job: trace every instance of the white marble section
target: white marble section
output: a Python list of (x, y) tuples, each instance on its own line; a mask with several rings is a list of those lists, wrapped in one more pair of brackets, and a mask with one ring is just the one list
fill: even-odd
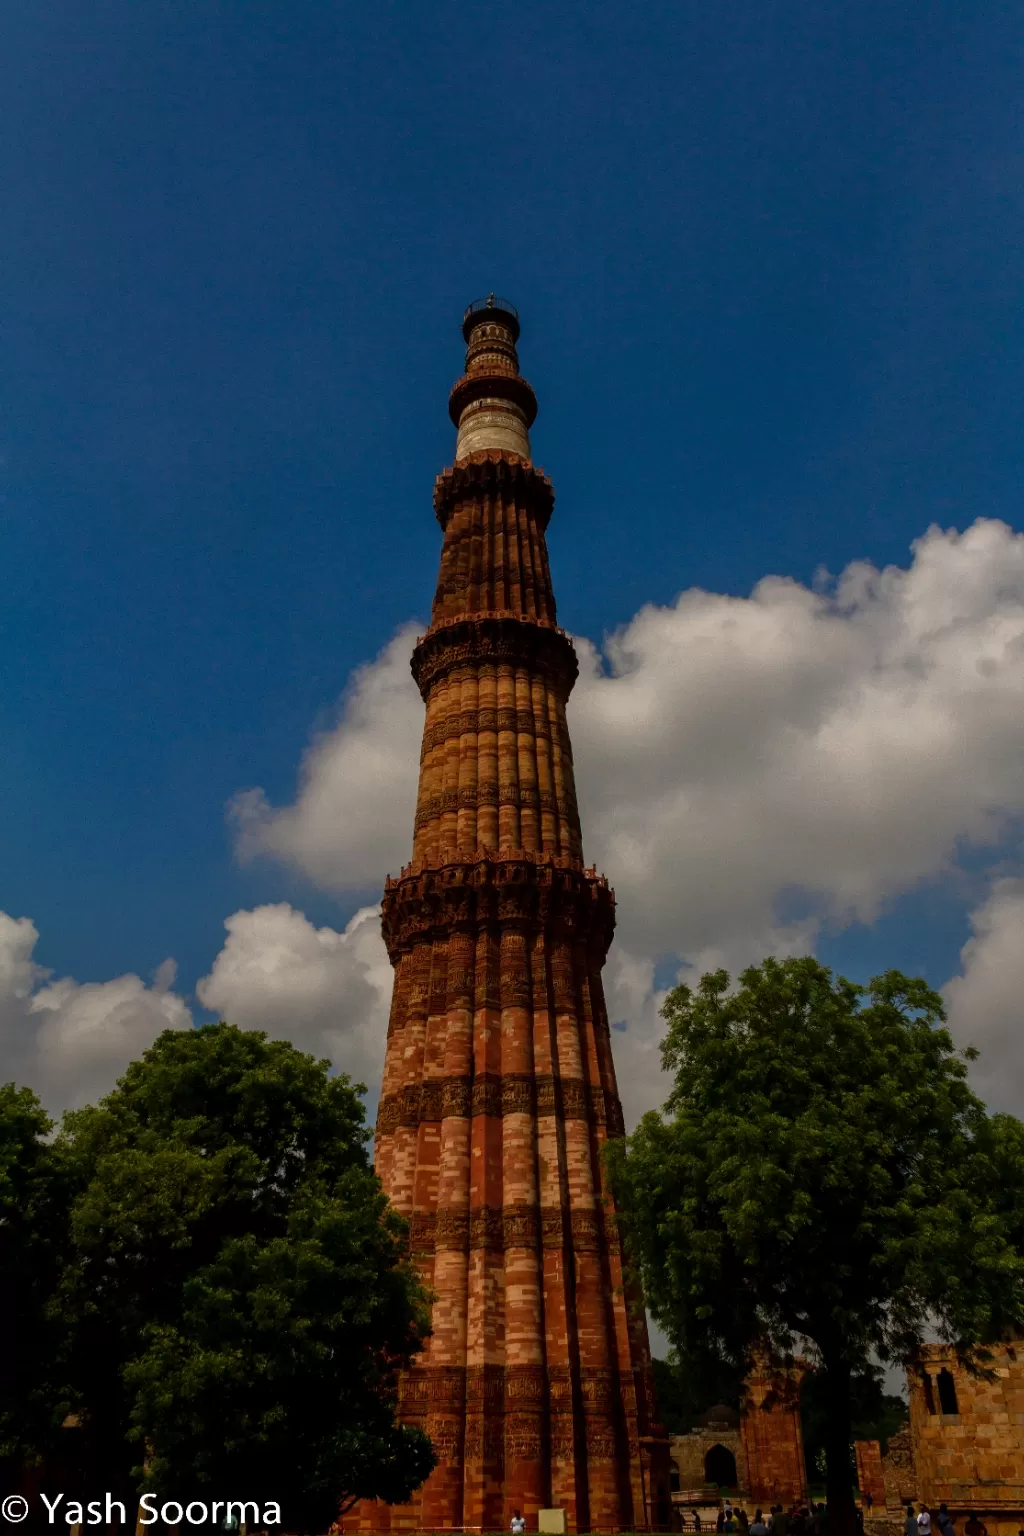
[(494, 448), (513, 452), (530, 461), (531, 452), (525, 415), (520, 408), (508, 400), (495, 398), (484, 398), (473, 402), (465, 408), (460, 417), (455, 456), (457, 461), (476, 451)]

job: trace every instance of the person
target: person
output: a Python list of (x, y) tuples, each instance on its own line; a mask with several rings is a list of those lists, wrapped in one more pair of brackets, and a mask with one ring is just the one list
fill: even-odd
[(732, 1508), (727, 1505), (725, 1515), (723, 1529), (727, 1536), (736, 1531), (736, 1522)]
[(522, 1536), (526, 1529), (526, 1521), (519, 1511), (515, 1510), (511, 1519), (510, 1530), (514, 1536)]
[(775, 1517), (773, 1527), (773, 1536), (789, 1536), (790, 1518), (786, 1512), (783, 1505), (780, 1504), (776, 1506)]
[(965, 1536), (988, 1536), (987, 1528), (974, 1511), (970, 1511), (964, 1529)]
[(920, 1511), (917, 1517), (917, 1526), (921, 1536), (931, 1536), (931, 1514), (927, 1505), (922, 1503), (920, 1507)]
[(906, 1507), (906, 1513), (904, 1527), (904, 1536), (918, 1536), (918, 1528), (912, 1503), (908, 1499)]
[(699, 1510), (694, 1510), (694, 1531), (699, 1534), (702, 1530), (702, 1523)]
[(953, 1518), (949, 1514), (947, 1503), (943, 1502), (940, 1504), (936, 1520), (941, 1536), (955, 1536), (955, 1526)]
[(762, 1511), (759, 1507), (755, 1512), (754, 1520), (750, 1523), (748, 1536), (768, 1536), (768, 1527), (763, 1519)]
[(745, 1510), (741, 1507), (735, 1510), (735, 1515), (737, 1523), (738, 1529), (742, 1536), (747, 1536), (749, 1529), (749, 1518)]
[(873, 1497), (870, 1491), (865, 1491), (863, 1498), (864, 1509), (869, 1516), (873, 1505)]
[(716, 1520), (716, 1532), (723, 1532), (725, 1528), (725, 1524), (726, 1516), (724, 1508), (720, 1508)]

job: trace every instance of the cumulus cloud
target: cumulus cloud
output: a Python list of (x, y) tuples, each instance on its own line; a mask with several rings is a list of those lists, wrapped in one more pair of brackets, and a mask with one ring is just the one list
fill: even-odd
[(40, 934), (31, 920), (0, 913), (0, 1057), (3, 1079), (32, 1087), (52, 1114), (88, 1103), (107, 1093), (126, 1066), (166, 1028), (188, 1028), (193, 1021), (185, 1001), (172, 990), (175, 977), (174, 961), (164, 961), (149, 988), (138, 975), (128, 974), (101, 983), (77, 983), (69, 977), (51, 981), (49, 972), (32, 958)]
[[(1024, 805), (1024, 538), (997, 521), (981, 520), (962, 533), (932, 529), (914, 544), (907, 569), (852, 563), (835, 582), (765, 577), (745, 599), (689, 589), (670, 605), (644, 607), (599, 649), (579, 640), (581, 677), (569, 705), (587, 852), (618, 889), (619, 934), (605, 973), (627, 1122), (664, 1097), (658, 1050), (665, 974), (691, 979), (720, 964), (734, 972), (765, 954), (809, 953), (822, 926), (873, 920), (888, 900), (952, 869), (963, 846), (997, 845)], [(274, 808), (259, 788), (240, 793), (231, 806), (239, 857), (275, 856), (333, 892), (377, 887), (409, 857), (423, 707), (407, 667), (416, 629), (410, 625), (352, 679), (333, 726), (315, 736), (304, 758), (295, 803)], [(203, 1005), (240, 1025), (289, 1039), (377, 1089), (392, 983), (376, 908), (361, 908), (342, 931), (315, 925), (283, 902), (231, 915), (224, 945), (195, 991)], [(96, 984), (54, 979), (32, 959), (39, 934), (29, 919), (0, 916), (0, 1045), (7, 1075), (35, 1086), (54, 1110), (97, 1098), (164, 1027), (188, 1028), (192, 1017), (167, 961), (149, 986), (133, 974)], [(1024, 1078), (1016, 1006), (1024, 988), (1020, 944), (1024, 880), (1002, 879), (975, 915), (960, 974), (946, 988), (953, 1028), (984, 1049), (978, 1083), (994, 1102), (1017, 1103)]]
[[(914, 544), (907, 569), (853, 563), (833, 582), (766, 577), (744, 599), (689, 589), (665, 607), (645, 606), (599, 649), (577, 640), (582, 674), (569, 706), (587, 853), (612, 879), (618, 895), (619, 933), (605, 976), (627, 1122), (664, 1097), (658, 1050), (663, 979), (813, 950), (821, 926), (873, 921), (888, 900), (951, 870), (963, 846), (996, 846), (1024, 807), (1024, 538), (997, 521), (981, 520), (962, 533), (933, 528)], [(295, 803), (274, 808), (260, 789), (245, 790), (230, 806), (240, 858), (271, 855), (336, 893), (377, 887), (409, 857), (423, 707), (407, 667), (416, 628), (410, 624), (370, 663), (355, 673), (332, 728), (317, 734), (304, 757)], [(377, 1089), (392, 982), (376, 908), (362, 907), (342, 931), (315, 925), (283, 902), (231, 915), (224, 945), (195, 991), (202, 1004), (239, 1025), (289, 1039)], [(0, 1039), (5, 1075), (33, 1085), (53, 1110), (98, 1098), (163, 1028), (191, 1025), (188, 1003), (174, 992), (174, 962), (165, 962), (149, 987), (135, 974), (96, 984), (54, 979), (33, 959), (38, 933), (31, 920), (0, 915)], [(1024, 880), (1001, 879), (974, 916), (959, 975), (945, 988), (954, 1030), (983, 1049), (977, 1082), (994, 1102), (1017, 1104), (1024, 1081), (1017, 1000), (1024, 994)]]
[[(195, 988), (201, 1004), (242, 1028), (264, 1030), (273, 1038), (286, 1039), (371, 1086), (371, 1112), (382, 1068), (393, 973), (381, 937), (378, 907), (358, 911), (342, 931), (314, 927), (302, 913), (283, 903), (235, 912), (224, 924), (228, 935), (209, 972)], [(32, 1087), (53, 1115), (93, 1101), (108, 1093), (131, 1060), (137, 1059), (163, 1029), (191, 1028), (194, 1021), (186, 1000), (175, 992), (176, 966), (172, 959), (162, 963), (148, 986), (134, 973), (97, 983), (79, 983), (70, 978), (51, 980), (51, 973), (32, 958), (40, 935), (32, 920), (0, 913), (0, 1079)]]
[(951, 868), (960, 845), (995, 843), (1024, 804), (1024, 538), (996, 521), (979, 521), (963, 534), (932, 529), (915, 543), (909, 569), (851, 564), (829, 591), (811, 590), (792, 580), (767, 576), (746, 599), (688, 590), (672, 606), (643, 608), (606, 646), (606, 666), (589, 642), (580, 643), (582, 677), (570, 705), (586, 838), (617, 888), (625, 942), (690, 958), (712, 947), (743, 948), (757, 958), (753, 941), (777, 928), (795, 903), (804, 921), (799, 943), (809, 945), (820, 922), (872, 921), (886, 901)]
[[(980, 519), (963, 533), (934, 527), (914, 543), (907, 568), (853, 562), (836, 580), (818, 579), (813, 587), (768, 575), (744, 598), (687, 589), (671, 606), (644, 606), (602, 649), (577, 639), (582, 674), (568, 705), (587, 855), (610, 876), (618, 895), (619, 937), (609, 962), (608, 988), (613, 1018), (629, 1025), (615, 1037), (621, 1075), (637, 1110), (660, 1096), (655, 958), (675, 955), (684, 979), (721, 963), (733, 971), (768, 954), (808, 953), (822, 927), (873, 921), (889, 900), (951, 871), (962, 848), (995, 846), (1024, 807), (1024, 538), (999, 521)], [(353, 680), (334, 729), (317, 737), (306, 754), (295, 804), (273, 810), (258, 789), (239, 797), (233, 807), (242, 857), (271, 853), (332, 891), (377, 885), (408, 858), (423, 707), (407, 669), (414, 633), (409, 626)], [(979, 975), (979, 960), (965, 951), (965, 964)]]
[(1002, 878), (995, 882), (986, 901), (971, 914), (972, 936), (960, 951), (961, 972), (943, 987), (951, 1031), (960, 1045), (974, 1045), (982, 1052), (971, 1073), (976, 1090), (994, 1107), (1018, 1114), (1024, 1093), (1024, 943), (1024, 878)]
[[(872, 921), (886, 901), (950, 869), (961, 846), (995, 844), (1024, 803), (1024, 538), (996, 520), (979, 520), (963, 533), (933, 528), (914, 544), (908, 569), (853, 562), (836, 581), (809, 588), (789, 578), (767, 576), (744, 599), (689, 589), (668, 607), (645, 606), (599, 650), (586, 639), (576, 641), (582, 672), (569, 706), (586, 848), (617, 887), (621, 939), (639, 954), (677, 953), (686, 962), (713, 951), (754, 953), (754, 943), (807, 947), (821, 922)], [(259, 789), (245, 792), (232, 806), (241, 857), (274, 854), (333, 891), (376, 884), (408, 858), (423, 707), (407, 669), (414, 630), (406, 626), (374, 662), (356, 672), (335, 729), (317, 737), (305, 755), (295, 804), (273, 810)]]
[(299, 793), (294, 805), (274, 809), (260, 787), (243, 791), (231, 803), (228, 814), (237, 832), (236, 851), (243, 863), (266, 854), (298, 867), (324, 889), (335, 891), (375, 889), (382, 885), (384, 873), (398, 870), (409, 858), (424, 710), (410, 673), (409, 662), (418, 626), (406, 624), (373, 662), (357, 669), (342, 699), (337, 725), (315, 736), (301, 764)]
[(319, 928), (285, 902), (237, 912), (226, 920), (227, 938), (208, 975), (196, 985), (199, 1002), (241, 1028), (259, 1029), (331, 1061), (336, 1068), (367, 1084), (375, 1100), (382, 1069), (393, 974), (380, 933), (379, 907), (365, 907), (356, 913), (341, 933), (327, 926)]

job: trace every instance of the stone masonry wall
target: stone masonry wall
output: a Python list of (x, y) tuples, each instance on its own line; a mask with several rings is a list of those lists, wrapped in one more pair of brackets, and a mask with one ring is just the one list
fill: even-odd
[(971, 1375), (957, 1361), (953, 1352), (938, 1344), (924, 1347), (919, 1367), (908, 1372), (910, 1423), (916, 1478), (921, 1498), (935, 1504), (944, 1500), (954, 1513), (975, 1509), (992, 1532), (1015, 1533), (1024, 1521), (1024, 1360), (1018, 1356), (1023, 1346), (1008, 1344), (992, 1350), (991, 1379)]
[(886, 1504), (886, 1490), (883, 1472), (880, 1442), (876, 1440), (855, 1442), (855, 1450), (857, 1481), (862, 1499), (870, 1496), (874, 1506), (880, 1510), (884, 1509)]
[(808, 1367), (806, 1362), (798, 1360), (781, 1367), (764, 1356), (757, 1356), (746, 1379), (741, 1430), (747, 1465), (750, 1499), (760, 1505), (806, 1503), (808, 1496), (800, 1408), (800, 1388)]

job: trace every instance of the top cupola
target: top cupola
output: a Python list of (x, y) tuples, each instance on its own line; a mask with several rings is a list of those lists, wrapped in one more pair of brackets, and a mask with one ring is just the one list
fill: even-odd
[(511, 303), (492, 294), (473, 303), (465, 311), (462, 330), (467, 344), (465, 372), (452, 388), (449, 401), (449, 413), (458, 430), (455, 459), (458, 463), (479, 450), (498, 449), (531, 462), (529, 432), (538, 408), (532, 386), (520, 375), (516, 346), (520, 330), (517, 312)]

